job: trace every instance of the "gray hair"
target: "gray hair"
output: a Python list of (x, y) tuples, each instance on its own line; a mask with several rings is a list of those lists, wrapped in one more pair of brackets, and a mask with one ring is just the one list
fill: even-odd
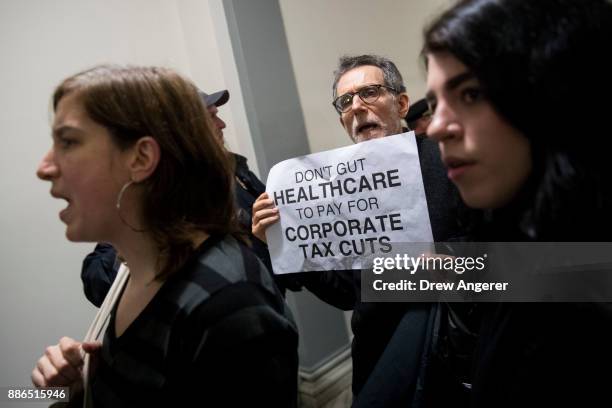
[(333, 99), (337, 98), (337, 84), (341, 76), (353, 69), (362, 66), (374, 66), (379, 68), (382, 70), (384, 79), (384, 85), (393, 88), (399, 93), (405, 92), (406, 91), (401, 74), (394, 63), (387, 58), (382, 56), (365, 54), (366, 55), (350, 56), (344, 56), (339, 59), (338, 67), (334, 72), (334, 79), (332, 89)]

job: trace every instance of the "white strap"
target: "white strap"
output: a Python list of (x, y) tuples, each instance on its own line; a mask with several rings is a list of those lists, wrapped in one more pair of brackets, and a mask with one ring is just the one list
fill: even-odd
[[(109, 321), (111, 313), (125, 285), (129, 276), (129, 270), (126, 264), (122, 263), (120, 266), (115, 279), (88, 330), (83, 341), (88, 342), (95, 341), (101, 338)], [(89, 354), (80, 350), (84, 359), (83, 376), (84, 398), (84, 406), (88, 407), (88, 400), (89, 358)]]

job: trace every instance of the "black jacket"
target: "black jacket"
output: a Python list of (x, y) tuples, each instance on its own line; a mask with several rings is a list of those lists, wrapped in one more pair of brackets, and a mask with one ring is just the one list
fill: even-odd
[[(610, 375), (604, 374), (612, 365), (612, 303), (534, 303), (490, 303), (481, 305), (482, 313), (482, 324), (478, 333), (478, 341), (473, 360), (471, 407), (477, 408), (492, 407), (603, 407), (612, 405), (612, 397), (610, 393)], [(522, 214), (520, 206), (514, 205), (487, 215), (474, 230), (474, 238), (480, 241), (508, 241), (529, 242), (540, 237), (529, 237), (520, 221)], [(557, 223), (565, 229), (546, 236), (546, 240), (565, 241), (596, 241), (599, 234), (607, 230), (599, 225), (605, 225), (608, 220), (602, 216), (597, 225), (591, 222), (576, 226), (572, 226), (573, 220)], [(577, 213), (574, 219), (581, 219)]]

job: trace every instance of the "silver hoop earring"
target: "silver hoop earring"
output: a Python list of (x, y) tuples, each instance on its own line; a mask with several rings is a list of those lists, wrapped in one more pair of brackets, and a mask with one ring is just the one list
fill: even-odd
[(124, 224), (133, 231), (141, 233), (147, 231), (144, 229), (138, 229), (130, 225), (123, 217), (121, 213), (121, 201), (125, 192), (129, 186), (130, 186), (135, 183), (131, 179), (130, 181), (124, 184), (120, 190), (119, 194), (118, 195), (116, 203), (116, 207), (119, 217)]
[(124, 194), (128, 187), (134, 183), (131, 179), (130, 181), (124, 184), (121, 189), (118, 195), (116, 203), (116, 208), (118, 211), (121, 207), (121, 201)]

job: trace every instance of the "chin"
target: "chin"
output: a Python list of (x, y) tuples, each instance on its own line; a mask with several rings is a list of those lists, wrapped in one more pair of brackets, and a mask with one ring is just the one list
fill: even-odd
[(459, 188), (459, 191), (463, 201), (469, 208), (485, 210), (489, 208), (493, 210), (505, 206), (509, 200), (505, 197), (493, 194), (489, 191), (471, 191)]
[(366, 134), (360, 134), (354, 137), (353, 139), (355, 143), (358, 143), (384, 137), (386, 135), (382, 132), (377, 132), (374, 132)]
[(65, 235), (68, 240), (72, 242), (100, 242), (105, 240), (99, 240), (89, 236), (85, 233), (77, 228), (73, 226), (67, 226), (66, 230)]
[(76, 237), (75, 235), (68, 231), (66, 231), (65, 235), (68, 241), (73, 242), (81, 242), (83, 241), (79, 239), (77, 235)]
[(84, 242), (87, 240), (84, 240), (80, 234), (69, 227), (67, 227), (65, 235), (68, 240), (72, 242)]

